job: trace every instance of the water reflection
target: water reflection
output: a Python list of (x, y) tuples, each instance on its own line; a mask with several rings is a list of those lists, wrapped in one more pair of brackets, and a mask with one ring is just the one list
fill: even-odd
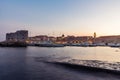
[(25, 62), (26, 58), (26, 48), (18, 48), (20, 49), (12, 48), (0, 48), (0, 74), (1, 72), (0, 77), (1, 79), (0, 80), (9, 80), (7, 79), (12, 80), (21, 80), (25, 78), (25, 67), (26, 69), (25, 65), (26, 66)]
[(55, 55), (55, 57), (71, 57), (72, 59), (87, 60), (96, 60), (107, 61), (120, 62), (120, 50), (119, 48), (103, 47), (72, 47), (56, 48), (45, 48), (33, 47), (29, 47), (28, 50), (27, 54), (28, 53), (30, 53), (26, 56), (39, 57), (43, 57), (48, 56), (46, 57), (53, 55)]
[[(104, 80), (109, 79), (109, 75), (105, 74), (102, 76), (107, 76), (103, 78), (100, 74), (96, 73), (95, 74), (90, 72), (91, 73), (84, 72), (84, 73), (80, 71), (81, 72), (72, 71), (67, 69), (60, 66), (55, 65), (42, 62), (36, 61), (35, 58), (38, 57), (43, 57), (47, 59), (49, 57), (53, 59), (57, 58), (62, 59), (60, 58), (65, 58), (81, 60), (94, 60), (120, 62), (120, 50), (119, 48), (101, 47), (71, 47), (57, 48), (53, 48), (35, 47), (30, 47), (26, 48), (0, 48), (0, 80), (74, 80), (75, 77), (76, 79), (77, 80), (90, 80), (91, 77), (91, 80), (97, 80), (95, 79)], [(119, 78), (112, 75), (111, 80), (119, 80)], [(87, 78), (88, 77), (90, 78)]]

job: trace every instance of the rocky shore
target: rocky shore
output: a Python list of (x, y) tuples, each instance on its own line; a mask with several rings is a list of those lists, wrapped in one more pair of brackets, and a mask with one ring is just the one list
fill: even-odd
[(27, 44), (24, 42), (0, 42), (0, 47), (27, 47)]

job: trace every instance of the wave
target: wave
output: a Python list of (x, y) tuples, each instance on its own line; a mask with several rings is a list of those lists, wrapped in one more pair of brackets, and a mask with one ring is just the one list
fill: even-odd
[(94, 73), (99, 72), (102, 73), (100, 72), (106, 73), (118, 75), (120, 75), (120, 71), (107, 69), (96, 67), (86, 66), (82, 65), (74, 64), (63, 62), (45, 62), (47, 63), (51, 63), (52, 64), (61, 66), (71, 70), (71, 69), (77, 71), (81, 71), (85, 72), (83, 71), (87, 72), (85, 71), (90, 72), (94, 72), (92, 73), (96, 72)]
[(82, 71), (98, 72), (102, 72), (107, 73), (120, 75), (120, 62), (115, 62), (111, 63), (106, 61), (92, 60), (82, 60), (72, 59), (69, 57), (60, 57), (54, 58), (56, 57), (52, 58), (54, 57), (35, 57), (35, 59), (37, 62), (41, 62), (48, 63), (63, 67), (65, 68), (74, 70), (79, 71), (79, 70)]

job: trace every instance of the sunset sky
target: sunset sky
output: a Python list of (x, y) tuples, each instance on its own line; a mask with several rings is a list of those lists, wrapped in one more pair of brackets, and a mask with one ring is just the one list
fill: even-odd
[(13, 32), (17, 30), (25, 29), (30, 31), (30, 36), (46, 34), (45, 35), (59, 36), (63, 34), (68, 35), (74, 35), (78, 36), (85, 35), (90, 35), (92, 36), (95, 31), (97, 34), (97, 36), (110, 35), (120, 35), (120, 0), (0, 0), (0, 40), (4, 40), (5, 38), (5, 34), (8, 32)]

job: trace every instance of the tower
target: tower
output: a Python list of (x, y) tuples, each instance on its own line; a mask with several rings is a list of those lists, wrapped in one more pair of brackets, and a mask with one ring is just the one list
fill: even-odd
[(96, 41), (96, 32), (94, 32), (93, 39), (93, 43), (97, 42)]
[(94, 32), (94, 39), (96, 39), (96, 32)]

